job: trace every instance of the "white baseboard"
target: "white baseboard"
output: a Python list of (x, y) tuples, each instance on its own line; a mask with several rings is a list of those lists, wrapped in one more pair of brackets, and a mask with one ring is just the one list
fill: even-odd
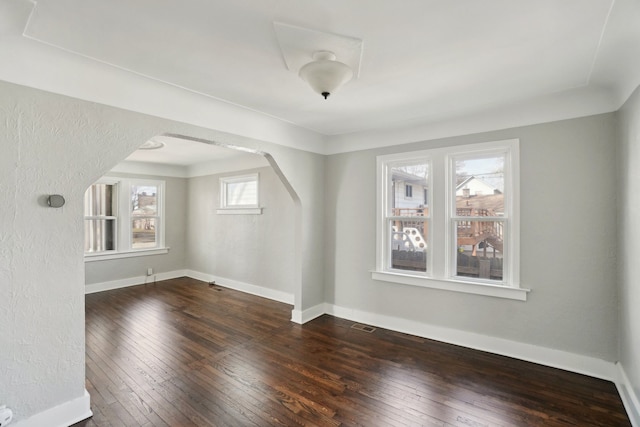
[(174, 271), (154, 274), (150, 276), (137, 276), (113, 281), (90, 284), (85, 285), (85, 294), (89, 294), (99, 292), (133, 286), (152, 283), (155, 281), (167, 280), (185, 276), (186, 274), (185, 270), (176, 270)]
[(640, 398), (635, 392), (633, 387), (621, 363), (616, 363), (617, 371), (616, 386), (620, 395), (633, 427), (640, 427)]
[(296, 309), (292, 310), (292, 316), (291, 321), (299, 324), (303, 324), (312, 320), (326, 313), (327, 304), (323, 303), (304, 310), (304, 311)]
[[(619, 374), (614, 363), (595, 358), (553, 349), (459, 330), (430, 325), (405, 319), (342, 307), (326, 303), (322, 303), (304, 310), (293, 309), (291, 321), (303, 324), (326, 313), (345, 319), (471, 348), (541, 364), (619, 383)], [(294, 295), (289, 293), (192, 270), (178, 270), (170, 272), (156, 274), (156, 280), (165, 280), (185, 276), (208, 282), (215, 281), (217, 285), (233, 289), (288, 304), (294, 304)], [(154, 276), (141, 276), (120, 280), (86, 285), (86, 294), (90, 293), (143, 284)], [(628, 398), (637, 408), (637, 399), (633, 394), (632, 387)]]
[(453, 329), (430, 325), (405, 319), (378, 314), (326, 304), (325, 312), (334, 316), (370, 325), (470, 348), (510, 357), (611, 381), (616, 377), (614, 363), (591, 357), (504, 339)]
[(88, 294), (98, 292), (151, 283), (155, 280), (158, 281), (171, 279), (185, 276), (208, 282), (215, 281), (217, 285), (259, 296), (281, 302), (294, 305), (294, 295), (289, 293), (246, 283), (222, 277), (196, 271), (192, 270), (176, 270), (164, 273), (159, 273), (149, 276), (137, 276), (113, 281), (90, 284), (85, 286), (85, 293)]
[[(510, 357), (610, 381), (615, 383), (633, 426), (640, 427), (640, 401), (628, 379), (622, 365), (595, 358), (548, 348), (469, 332), (426, 324), (401, 318), (337, 306), (332, 304), (322, 303), (304, 310), (292, 310), (292, 322), (304, 324), (326, 313), (340, 318), (465, 347)], [(289, 293), (192, 270), (177, 270), (156, 275), (155, 280), (165, 280), (185, 276), (207, 282), (215, 281), (217, 285), (293, 305), (295, 296)], [(17, 423), (16, 427), (36, 427), (42, 425), (67, 426), (91, 416), (88, 394), (85, 390), (85, 396), (46, 411), (28, 419)], [(120, 280), (86, 285), (86, 294), (143, 284), (154, 276), (141, 276)], [(74, 418), (68, 415), (73, 412), (80, 414)], [(76, 420), (68, 424), (64, 420), (72, 418)]]
[(90, 394), (85, 390), (83, 396), (46, 410), (35, 415), (27, 419), (21, 420), (16, 423), (14, 427), (40, 427), (44, 426), (59, 427), (67, 427), (88, 418), (92, 416), (93, 414), (90, 408)]
[(293, 305), (294, 303), (294, 294), (285, 292), (242, 282), (231, 279), (191, 270), (186, 270), (184, 275), (199, 280), (209, 282), (215, 281), (217, 285), (273, 300)]

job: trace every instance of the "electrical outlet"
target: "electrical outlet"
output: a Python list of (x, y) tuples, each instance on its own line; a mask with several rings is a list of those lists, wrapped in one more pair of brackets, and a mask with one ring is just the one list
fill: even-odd
[(147, 276), (149, 276), (153, 275), (153, 268), (148, 268), (147, 271)]
[(13, 414), (11, 410), (12, 409), (7, 408), (3, 405), (4, 406), (0, 406), (0, 427), (4, 427), (8, 425), (12, 420)]

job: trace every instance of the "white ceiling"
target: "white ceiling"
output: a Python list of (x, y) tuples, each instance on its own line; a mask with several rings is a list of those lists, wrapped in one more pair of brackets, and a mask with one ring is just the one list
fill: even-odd
[(227, 162), (235, 161), (239, 158), (243, 158), (247, 156), (258, 156), (239, 151), (210, 144), (165, 136), (156, 136), (151, 140), (163, 143), (163, 148), (149, 150), (141, 149), (137, 150), (125, 159), (126, 161), (137, 162), (145, 162), (163, 164), (171, 164), (181, 166), (189, 166), (216, 160)]
[[(536, 102), (542, 112), (571, 108), (576, 111), (557, 113), (558, 118), (617, 109), (640, 81), (640, 4), (639, 0), (547, 0), (525, 1), (503, 0), (405, 0), (400, 2), (387, 0), (180, 0), (37, 0), (21, 37), (64, 55), (78, 55), (120, 73), (124, 71), (207, 97), (212, 103), (221, 101), (250, 113), (317, 133), (324, 140), (341, 140), (357, 134), (368, 135), (416, 124), (426, 125), (500, 109), (511, 112)], [(274, 24), (282, 23), (327, 34), (362, 40), (359, 76), (326, 100), (312, 91), (285, 62)], [(318, 38), (308, 52), (309, 59), (317, 48)], [(132, 104), (131, 110), (138, 101), (128, 99), (118, 105)], [(7, 18), (7, 32), (16, 24)], [(13, 10), (17, 21), (25, 16)], [(331, 46), (332, 38), (328, 35), (325, 42)]]
[(184, 177), (192, 177), (215, 174), (225, 173), (258, 168), (269, 166), (269, 162), (264, 156), (221, 146), (174, 137), (160, 135), (152, 138), (152, 142), (162, 142), (162, 147), (157, 149), (138, 149), (131, 154), (122, 162), (114, 167), (111, 171), (118, 172), (139, 173), (153, 175)]

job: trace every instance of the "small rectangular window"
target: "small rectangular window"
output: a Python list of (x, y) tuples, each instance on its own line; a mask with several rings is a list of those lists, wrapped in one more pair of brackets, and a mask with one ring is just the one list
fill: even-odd
[(220, 214), (261, 214), (261, 209), (259, 205), (259, 174), (255, 174), (220, 178), (220, 206), (216, 213)]
[(413, 189), (412, 185), (408, 184), (405, 184), (405, 197), (408, 198), (412, 198), (413, 196)]

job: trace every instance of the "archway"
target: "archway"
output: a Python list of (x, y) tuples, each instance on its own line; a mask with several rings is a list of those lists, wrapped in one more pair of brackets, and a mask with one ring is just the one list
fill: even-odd
[[(281, 224), (274, 224), (273, 211), (248, 223), (217, 215), (207, 205), (211, 200), (198, 201), (202, 198), (217, 200), (218, 176), (212, 172), (203, 172), (201, 166), (197, 173), (189, 173), (189, 186), (182, 189), (171, 177), (167, 179), (168, 194), (164, 203), (169, 207), (179, 205), (189, 212), (188, 217), (183, 219), (188, 225), (184, 231), (190, 243), (185, 250), (185, 266), (174, 270), (204, 281), (215, 282), (243, 291), (260, 295), (294, 305), (294, 310), (300, 306), (302, 284), (302, 269), (300, 228), (301, 220), (300, 199), (272, 156), (265, 152), (213, 141), (181, 135), (167, 133), (151, 139), (159, 140), (165, 138), (218, 147), (250, 156), (261, 156), (272, 171), (274, 178), (268, 173), (261, 177), (267, 184), (275, 179), (284, 189), (292, 204), (286, 205)], [(143, 273), (150, 271), (153, 279), (161, 280), (175, 277), (175, 273), (157, 266), (175, 263), (173, 254), (165, 252), (151, 253), (152, 257), (145, 257), (143, 263), (132, 261), (125, 263), (116, 260), (97, 263), (90, 262), (86, 264), (87, 293), (148, 282)], [(271, 225), (264, 228), (270, 236), (260, 236), (264, 241), (276, 240), (278, 227), (287, 243), (287, 251), (266, 247), (262, 248), (262, 254), (257, 254), (255, 242), (243, 245), (239, 240), (249, 240), (247, 226), (256, 226), (256, 222), (263, 221), (264, 217), (271, 217)], [(292, 283), (291, 289), (272, 289), (268, 287), (255, 286), (254, 282), (268, 281), (268, 274), (256, 273), (260, 280), (253, 280), (248, 272), (256, 269), (255, 263), (270, 263), (277, 265), (268, 271), (286, 271), (286, 282)], [(122, 186), (127, 185), (136, 174), (151, 175), (151, 178), (162, 178), (162, 171), (156, 173), (149, 167), (128, 169), (121, 164), (109, 173), (112, 179), (119, 179)], [(226, 234), (212, 231), (215, 221), (229, 229)], [(181, 200), (170, 193), (189, 191), (188, 202)], [(227, 252), (236, 250), (247, 258), (239, 261), (240, 256), (226, 257)], [(282, 263), (273, 257), (280, 256), (286, 251), (291, 258)], [(226, 250), (217, 249), (212, 242), (227, 246)], [(244, 267), (237, 265), (234, 273), (232, 263), (245, 262)], [(271, 283), (281, 282), (276, 274)], [(129, 203), (124, 195), (123, 204)], [(255, 162), (248, 162), (257, 169)], [(290, 230), (281, 228), (286, 225)], [(282, 243), (276, 241), (275, 246)]]

